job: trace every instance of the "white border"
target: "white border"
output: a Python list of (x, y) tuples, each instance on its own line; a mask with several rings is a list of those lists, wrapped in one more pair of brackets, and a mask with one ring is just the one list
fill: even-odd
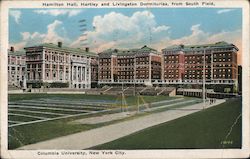
[[(249, 105), (250, 101), (249, 94), (250, 87), (249, 83), (250, 77), (250, 73), (249, 40), (249, 2), (246, 0), (215, 0), (199, 1), (199, 3), (204, 2), (214, 2), (216, 6), (198, 6), (202, 8), (218, 8), (222, 7), (227, 8), (231, 7), (236, 8), (238, 7), (243, 9), (242, 40), (242, 56), (243, 78), (243, 109), (242, 114), (243, 124), (242, 139), (243, 137), (242, 145), (242, 149), (209, 149), (173, 150), (139, 150), (121, 151), (126, 153), (126, 155), (107, 155), (103, 156), (99, 155), (58, 155), (38, 155), (38, 152), (75, 152), (72, 150), (35, 150), (7, 150), (7, 118), (7, 80), (7, 69), (8, 29), (8, 12), (9, 8), (43, 8), (41, 4), (45, 1), (18, 1), (12, 1), (4, 0), (0, 1), (1, 5), (0, 11), (1, 21), (1, 26), (0, 35), (1, 39), (0, 43), (1, 47), (0, 54), (0, 85), (1, 117), (1, 157), (6, 158), (23, 158), (27, 159), (32, 158), (247, 158), (249, 155), (249, 119), (250, 121), (249, 112)], [(88, 0), (76, 1), (69, 0), (67, 1), (55, 1), (59, 3), (76, 2), (76, 3), (87, 2), (101, 3), (104, 1), (94, 1)], [(170, 1), (154, 0), (145, 0), (144, 2), (168, 2)], [(79, 6), (77, 7), (45, 7), (48, 8), (82, 8)], [(142, 0), (136, 1), (137, 0), (127, 1), (128, 2), (143, 2)], [(88, 150), (77, 150), (77, 152), (88, 152)], [(179, 8), (186, 8), (184, 7), (192, 8), (189, 6), (182, 6)], [(104, 2), (114, 2), (110, 0)], [(173, 5), (166, 8), (174, 7)], [(87, 7), (91, 9), (95, 7)], [(53, 1), (46, 1), (47, 2), (55, 2)], [(179, 0), (180, 1), (185, 2), (187, 1)], [(197, 0), (192, 2), (198, 2)], [(117, 6), (112, 8), (118, 8)], [(115, 153), (116, 151), (111, 150)]]

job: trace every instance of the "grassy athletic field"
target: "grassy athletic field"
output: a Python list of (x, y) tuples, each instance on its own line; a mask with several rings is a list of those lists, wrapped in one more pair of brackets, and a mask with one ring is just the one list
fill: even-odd
[[(89, 149), (163, 149), (170, 148), (168, 149), (177, 148), (241, 148), (241, 136), (242, 130), (241, 123), (241, 111), (242, 113), (241, 99), (231, 99), (226, 102), (222, 104), (187, 116), (162, 124), (155, 126), (116, 140), (108, 143), (91, 148)], [(233, 124), (234, 125), (230, 134), (229, 132)], [(227, 138), (225, 137), (229, 134)]]
[[(99, 114), (92, 114), (85, 116), (79, 116), (62, 119), (31, 124), (12, 127), (8, 128), (9, 141), (8, 139), (9, 149), (13, 149), (21, 146), (38, 142), (50, 139), (75, 133), (103, 126), (117, 122), (121, 122), (121, 121), (133, 119), (133, 118), (149, 114), (150, 113), (142, 113), (135, 116), (133, 116), (123, 119), (115, 121), (111, 121), (109, 122), (89, 125), (87, 124), (77, 124), (72, 122), (72, 121), (83, 118), (101, 115)], [(9, 102), (16, 102), (25, 100), (54, 99), (62, 99), (70, 101), (86, 99), (91, 100), (116, 100), (117, 96), (101, 95), (102, 96), (97, 95), (69, 94), (57, 94), (59, 95), (53, 94), (19, 94), (17, 95), (9, 95)], [(175, 97), (159, 96), (144, 96), (144, 100), (147, 102), (152, 102), (171, 99), (175, 99)], [(128, 105), (136, 105), (136, 97), (130, 96), (126, 98)], [(26, 117), (14, 116), (10, 116), (10, 119), (21, 120), (27, 121)], [(24, 112), (23, 114), (28, 115), (37, 115), (29, 112)], [(176, 107), (187, 106), (184, 104), (180, 105), (176, 105)], [(100, 114), (112, 113), (110, 112), (104, 112)], [(189, 100), (193, 98), (185, 98), (185, 100)], [(13, 110), (8, 112), (17, 113)], [(166, 110), (169, 108), (165, 108), (161, 110)], [(117, 112), (121, 110), (116, 110)], [(157, 110), (153, 112), (160, 111)], [(46, 112), (51, 112), (50, 110)], [(17, 110), (21, 108), (15, 109)], [(28, 110), (32, 110), (31, 108)]]

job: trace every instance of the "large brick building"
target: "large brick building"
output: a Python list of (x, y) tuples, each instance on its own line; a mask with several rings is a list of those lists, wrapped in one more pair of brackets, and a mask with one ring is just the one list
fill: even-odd
[(58, 45), (53, 44), (51, 43), (47, 43), (36, 46), (28, 47), (25, 48), (26, 52), (27, 77), (27, 83), (29, 86), (36, 87), (44, 86), (47, 87), (60, 87), (81, 88), (91, 88), (91, 61), (94, 67), (94, 59), (98, 56), (94, 53), (90, 52), (88, 48), (84, 49), (79, 49), (81, 48), (76, 49), (62, 46), (62, 42), (58, 42)]
[[(182, 45), (178, 45), (169, 47), (162, 50), (163, 60), (163, 74), (162, 78), (164, 83), (179, 83), (184, 82), (197, 84), (202, 83), (203, 77), (203, 70), (205, 66), (205, 73), (206, 83), (217, 84), (237, 84), (237, 76), (238, 72), (237, 61), (237, 53), (238, 49), (235, 45), (224, 42), (218, 42), (214, 44), (200, 45), (188, 45), (186, 46)], [(205, 65), (204, 64), (204, 54), (205, 56)]]
[(98, 63), (98, 83), (112, 83), (117, 81), (117, 56), (118, 50), (116, 49), (109, 49), (104, 51), (100, 53), (99, 52)]
[(8, 49), (8, 85), (20, 88), (26, 88), (26, 56), (24, 51), (16, 51), (15, 52), (14, 47), (11, 47), (9, 51)]
[(91, 87), (96, 87), (98, 83), (98, 57), (94, 56), (92, 57), (91, 58)]
[(159, 80), (161, 79), (161, 55), (155, 50), (146, 46), (138, 49), (118, 50), (120, 49), (109, 49), (99, 53), (99, 78), (98, 80), (99, 84), (112, 83), (123, 83), (130, 84), (128, 83), (144, 84), (148, 84), (150, 85), (152, 81)]
[(205, 76), (206, 84), (215, 85), (229, 85), (237, 87), (238, 81), (238, 76), (237, 53), (238, 49), (235, 45), (224, 42), (218, 42), (213, 44), (201, 45), (178, 45), (172, 46), (162, 49), (162, 53), (157, 52), (157, 50), (144, 46), (142, 48), (121, 50), (123, 49), (109, 49), (97, 54), (90, 52), (88, 48), (84, 49), (76, 49), (62, 46), (60, 41), (58, 45), (52, 44), (43, 44), (36, 46), (25, 48), (26, 52), (15, 51), (13, 47), (9, 50), (8, 60), (9, 85), (14, 85), (20, 87), (26, 87), (26, 84), (33, 87), (42, 87), (40, 86), (79, 88), (89, 88), (98, 84), (140, 84), (144, 85), (193, 84), (201, 85), (203, 82), (203, 70), (205, 70)]

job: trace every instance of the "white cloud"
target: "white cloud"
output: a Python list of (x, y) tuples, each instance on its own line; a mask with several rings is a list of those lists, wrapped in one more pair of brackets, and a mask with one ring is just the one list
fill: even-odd
[(40, 43), (44, 38), (47, 35), (45, 34), (41, 34), (37, 32), (32, 33), (26, 32), (22, 32), (20, 33), (22, 38), (21, 42), (15, 43), (10, 44), (10, 45), (15, 47), (16, 50), (20, 50), (27, 46), (35, 45)]
[(191, 26), (190, 31), (191, 29), (191, 34), (187, 36), (182, 37), (177, 39), (174, 39), (170, 42), (173, 44), (201, 44), (206, 41), (209, 36), (209, 33), (207, 33), (201, 30), (200, 27), (201, 25), (200, 24), (196, 24), (196, 25)]
[[(159, 25), (156, 23), (155, 16), (151, 12), (148, 11), (136, 12), (129, 17), (124, 15), (120, 13), (113, 12), (106, 14), (103, 16), (95, 16), (93, 20), (93, 25), (96, 29), (93, 31), (86, 31), (89, 46), (95, 51), (99, 52), (109, 48), (136, 48), (144, 46), (142, 45), (147, 45), (156, 49), (159, 51), (167, 46), (183, 44), (186, 45), (215, 43), (219, 41), (225, 41), (231, 43), (239, 43), (241, 40), (241, 30), (229, 31), (222, 31), (217, 33), (213, 33), (207, 32), (201, 29), (201, 24), (196, 24), (190, 27), (191, 34), (179, 38), (173, 39), (169, 37), (170, 31), (170, 27), (166, 25)], [(79, 38), (74, 41), (71, 44), (72, 47), (81, 47), (81, 42)]]
[(15, 47), (18, 50), (28, 46), (32, 46), (43, 43), (57, 43), (58, 41), (67, 42), (67, 44), (69, 40), (66, 37), (66, 35), (60, 35), (56, 32), (58, 32), (58, 30), (63, 30), (62, 23), (61, 21), (55, 20), (55, 21), (47, 26), (47, 33), (41, 34), (43, 33), (35, 32), (32, 33), (28, 32), (22, 32), (20, 33), (22, 38), (21, 42), (17, 43), (10, 44), (10, 45)]
[(225, 41), (231, 43), (233, 43), (237, 41), (241, 38), (241, 30), (229, 31), (220, 31), (222, 32), (212, 34), (204, 31), (199, 27), (202, 25), (198, 24), (197, 25), (193, 25), (190, 29), (192, 32), (190, 35), (182, 37), (178, 39), (175, 39), (171, 40), (171, 43), (174, 44), (188, 44), (186, 45), (195, 44), (199, 44), (214, 43), (220, 41)]
[[(96, 30), (86, 31), (87, 36), (86, 36), (88, 44), (92, 51), (100, 52), (106, 49), (113, 48), (136, 48), (144, 46), (142, 45), (147, 45), (156, 49), (159, 51), (162, 49), (172, 45), (177, 45), (182, 44), (186, 45), (199, 44), (203, 44), (214, 43), (220, 41), (224, 41), (236, 44), (241, 51), (241, 40), (242, 34), (241, 30), (227, 31), (223, 31), (216, 33), (212, 33), (204, 31), (201, 24), (196, 24), (190, 27), (191, 34), (174, 39), (170, 38), (170, 34), (171, 28), (166, 25), (160, 25), (156, 23), (155, 16), (149, 11), (143, 11), (141, 12), (136, 12), (130, 16), (127, 16), (120, 13), (115, 12), (111, 12), (102, 16), (95, 16), (92, 23)], [(32, 32), (34, 33), (26, 32), (21, 33), (22, 38), (21, 42), (12, 44), (18, 48), (22, 48), (26, 46), (30, 46), (46, 42), (51, 43), (56, 43), (61, 40), (65, 45), (69, 45), (72, 47), (83, 47), (81, 44), (81, 37), (74, 40), (68, 38), (66, 34), (61, 21), (57, 20), (47, 26), (47, 33)]]
[(48, 30), (46, 35), (44, 39), (43, 38), (43, 42), (53, 42), (51, 43), (55, 42), (53, 43), (60, 41), (64, 41), (64, 38), (58, 35), (56, 31), (56, 30), (62, 23), (61, 21), (55, 20), (55, 21), (47, 26), (47, 28)]
[(10, 11), (10, 16), (12, 16), (17, 24), (21, 23), (20, 22), (21, 15), (21, 11), (17, 10), (14, 10)]
[(159, 51), (167, 47), (174, 45), (178, 45), (182, 44), (186, 45), (205, 44), (215, 43), (220, 41), (224, 41), (226, 42), (235, 44), (240, 49), (239, 54), (241, 53), (241, 40), (242, 34), (241, 30), (227, 31), (223, 31), (216, 33), (211, 33), (203, 31), (200, 24), (197, 24), (190, 27), (191, 32), (189, 35), (174, 39), (172, 39), (169, 37), (165, 37), (161, 39), (160, 40), (160, 41), (154, 44), (152, 44), (152, 47), (159, 50)]
[[(111, 12), (102, 16), (95, 16), (92, 23), (96, 30), (86, 32), (89, 45), (97, 51), (101, 51), (104, 49), (112, 47), (126, 48), (127, 47), (141, 47), (146, 44), (152, 43), (156, 43), (160, 38), (168, 36), (168, 32), (170, 27), (165, 25), (159, 25), (156, 23), (155, 16), (149, 11), (144, 11), (140, 12), (138, 11), (129, 17), (120, 13), (115, 12)], [(72, 42), (71, 46), (80, 47), (80, 38)]]
[(235, 9), (221, 9), (223, 10), (219, 10), (218, 9), (217, 14), (221, 14), (233, 11)]
[(70, 17), (78, 15), (80, 12), (81, 14), (81, 10), (72, 9), (68, 10), (67, 8), (67, 10), (59, 9), (47, 9), (45, 10), (35, 10), (34, 12), (38, 14), (42, 14), (46, 15), (46, 14), (54, 16), (64, 15), (68, 15), (68, 17)]

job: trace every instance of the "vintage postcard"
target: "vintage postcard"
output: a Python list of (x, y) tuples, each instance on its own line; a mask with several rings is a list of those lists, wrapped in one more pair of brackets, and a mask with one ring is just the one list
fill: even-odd
[(48, 158), (179, 158), (249, 158), (249, 89), (249, 71), (250, 65), (249, 48), (249, 2), (245, 0), (209, 0), (205, 1), (145, 0), (117, 1), (67, 0), (58, 1), (2, 0), (0, 12), (1, 22), (0, 80), (1, 122), (1, 158), (21, 159)]

